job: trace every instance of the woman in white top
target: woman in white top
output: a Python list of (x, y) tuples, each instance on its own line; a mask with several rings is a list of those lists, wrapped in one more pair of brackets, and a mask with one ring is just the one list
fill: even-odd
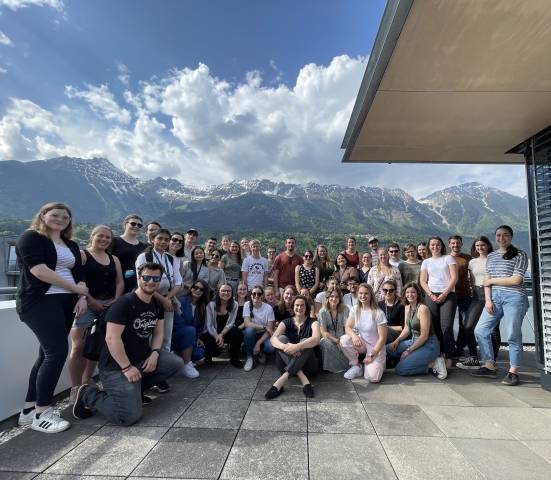
[[(456, 367), (464, 369), (476, 369), (480, 366), (478, 358), (477, 344), (474, 331), (485, 305), (484, 281), (486, 277), (486, 266), (488, 254), (493, 252), (493, 247), (489, 239), (485, 236), (480, 236), (473, 241), (471, 252), (471, 259), (468, 265), (469, 277), (472, 290), (472, 300), (466, 314), (464, 326), (466, 339), (469, 350), (469, 356), (463, 361), (457, 362)], [(492, 343), (496, 357), (501, 342), (498, 325), (494, 330), (492, 337)]]
[(351, 309), (345, 327), (345, 333), (340, 340), (340, 345), (343, 352), (348, 359), (351, 366), (344, 375), (347, 380), (362, 376), (362, 368), (358, 360), (358, 355), (362, 353), (366, 354), (364, 361), (365, 369), (363, 373), (366, 380), (376, 383), (380, 381), (385, 368), (386, 358), (386, 352), (387, 320), (383, 312), (378, 306), (371, 286), (367, 284), (360, 284), (358, 291), (358, 304)]
[(273, 308), (268, 304), (263, 301), (264, 290), (262, 286), (254, 286), (251, 292), (251, 300), (244, 305), (243, 312), (244, 323), (245, 327), (243, 331), (244, 337), (244, 347), (246, 355), (246, 361), (244, 367), (244, 371), (249, 371), (254, 368), (256, 363), (255, 358), (260, 354), (261, 349), (266, 353), (274, 353), (274, 348), (270, 342), (273, 331), (275, 317)]
[(383, 301), (385, 297), (382, 287), (387, 280), (394, 280), (396, 284), (396, 295), (399, 296), (401, 295), (402, 286), (401, 275), (398, 269), (390, 264), (388, 250), (385, 248), (381, 248), (377, 250), (378, 258), (377, 264), (369, 270), (367, 282), (372, 288), (377, 302)]
[(455, 292), (455, 286), (457, 282), (457, 267), (454, 257), (446, 254), (446, 247), (441, 237), (431, 237), (428, 242), (428, 258), (421, 263), (420, 284), (426, 295), (426, 303), (431, 313), (431, 318), (440, 343), (441, 353), (446, 357), (446, 367), (451, 368), (455, 348), (453, 326), (457, 305), (457, 298)]
[(191, 260), (184, 262), (183, 271), (184, 271), (183, 280), (183, 284), (186, 291), (188, 291), (191, 285), (198, 280), (202, 280), (208, 284), (209, 276), (209, 271), (204, 249), (200, 246), (195, 246), (191, 252)]

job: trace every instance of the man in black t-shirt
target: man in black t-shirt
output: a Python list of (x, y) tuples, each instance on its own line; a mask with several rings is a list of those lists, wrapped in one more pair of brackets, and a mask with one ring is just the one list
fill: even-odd
[(135, 292), (128, 293), (118, 299), (109, 309), (106, 314), (106, 344), (101, 354), (98, 366), (103, 387), (103, 391), (94, 386), (84, 384), (79, 388), (73, 410), (73, 415), (80, 419), (90, 417), (95, 409), (103, 414), (110, 422), (120, 425), (131, 425), (142, 417), (142, 391), (170, 377), (183, 366), (182, 360), (174, 354), (161, 349), (164, 331), (163, 308), (153, 297), (161, 278), (163, 267), (155, 263), (146, 263), (138, 269), (138, 287)]

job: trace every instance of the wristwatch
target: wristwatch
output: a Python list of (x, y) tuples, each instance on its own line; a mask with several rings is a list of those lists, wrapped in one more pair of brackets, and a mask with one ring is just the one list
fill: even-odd
[(156, 352), (159, 356), (160, 354), (161, 349), (160, 348), (156, 348), (151, 350), (153, 351), (151, 352)]

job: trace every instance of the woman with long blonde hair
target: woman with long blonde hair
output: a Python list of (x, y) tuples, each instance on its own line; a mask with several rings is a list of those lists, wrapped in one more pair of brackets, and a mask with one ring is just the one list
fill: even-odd
[(386, 280), (394, 280), (396, 283), (396, 295), (400, 297), (402, 288), (402, 283), (400, 271), (389, 263), (389, 256), (387, 248), (380, 248), (377, 253), (378, 255), (378, 260), (377, 265), (370, 269), (368, 275), (367, 282), (372, 288), (377, 302), (384, 300), (384, 293), (382, 287)]

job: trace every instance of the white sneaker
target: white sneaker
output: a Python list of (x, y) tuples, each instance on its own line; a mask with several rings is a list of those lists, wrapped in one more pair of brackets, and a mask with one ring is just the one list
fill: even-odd
[(32, 429), (40, 432), (47, 433), (57, 433), (69, 429), (71, 425), (69, 422), (61, 418), (59, 413), (55, 411), (50, 407), (41, 414), (39, 418), (34, 417), (31, 426)]
[(188, 378), (196, 378), (200, 375), (196, 368), (193, 366), (192, 362), (188, 362), (190, 363), (185, 363), (181, 370), (182, 375)]
[(80, 385), (76, 385), (76, 386), (71, 387), (69, 399), (69, 406), (70, 406), (74, 405), (78, 391), (80, 387)]
[(34, 407), (29, 413), (25, 414), (24, 414), (22, 409), (21, 411), (18, 420), (18, 425), (21, 426), (30, 425), (33, 421), (34, 417), (36, 413), (36, 409)]
[(433, 368), (437, 374), (437, 378), (441, 380), (443, 380), (447, 378), (447, 372), (446, 363), (444, 358), (440, 356), (438, 356), (434, 362), (434, 364)]
[(244, 371), (251, 371), (253, 367), (253, 361), (254, 363), (253, 357), (247, 357), (246, 361), (244, 365)]
[(359, 365), (354, 365), (345, 372), (344, 377), (346, 379), (351, 380), (358, 377), (361, 377), (363, 372), (362, 367)]

